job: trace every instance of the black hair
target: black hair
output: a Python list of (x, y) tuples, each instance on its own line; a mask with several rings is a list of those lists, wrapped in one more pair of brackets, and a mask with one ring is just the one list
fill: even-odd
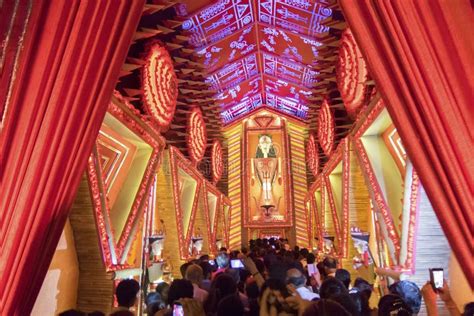
[(379, 302), (378, 307), (378, 316), (390, 316), (394, 315), (399, 316), (411, 316), (413, 312), (400, 296), (393, 294), (389, 294), (382, 297)]
[(172, 305), (175, 301), (180, 299), (183, 298), (193, 298), (194, 289), (192, 284), (189, 280), (183, 279), (175, 279), (171, 284), (169, 290), (167, 299), (167, 303), (168, 305)]
[(323, 261), (323, 266), (330, 269), (336, 269), (337, 267), (337, 259), (330, 257), (326, 257)]
[(140, 291), (140, 285), (136, 280), (132, 279), (125, 279), (120, 282), (117, 286), (116, 291), (116, 295), (119, 306), (128, 307), (132, 307), (136, 300), (138, 292)]
[(347, 289), (341, 281), (333, 277), (329, 277), (329, 278), (325, 280), (322, 284), (320, 288), (320, 294), (321, 298), (331, 299), (331, 298), (335, 296), (344, 294), (348, 294), (348, 290)]
[(337, 269), (335, 274), (335, 278), (336, 278), (342, 282), (348, 290), (351, 280), (351, 277), (350, 272), (344, 269)]
[(231, 294), (221, 299), (217, 306), (217, 311), (216, 315), (219, 316), (239, 316), (244, 315), (244, 307), (242, 303), (242, 302), (237, 294)]

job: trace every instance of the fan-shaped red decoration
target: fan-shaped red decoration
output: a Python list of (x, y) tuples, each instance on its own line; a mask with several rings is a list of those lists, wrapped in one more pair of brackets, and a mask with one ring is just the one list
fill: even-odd
[(317, 144), (315, 140), (314, 134), (310, 134), (307, 144), (306, 149), (306, 159), (308, 166), (308, 167), (312, 173), (315, 177), (318, 175), (319, 163), (319, 156)]
[(354, 38), (349, 28), (347, 28), (344, 32), (341, 39), (341, 45), (339, 51), (339, 58), (337, 66), (337, 83), (346, 109), (349, 115), (353, 118), (356, 116), (358, 111), (365, 101), (366, 87), (366, 83), (368, 76), (368, 72), (366, 64)]
[(167, 127), (173, 118), (175, 112), (178, 93), (178, 86), (176, 74), (175, 74), (172, 60), (167, 50), (158, 44), (155, 44), (150, 47), (148, 55), (145, 60), (146, 62), (143, 67), (142, 76), (143, 102), (148, 113), (159, 126), (163, 127)]
[(192, 161), (196, 164), (201, 161), (204, 155), (206, 147), (207, 141), (206, 125), (205, 124), (202, 113), (199, 107), (196, 107), (192, 109), (190, 116), (189, 114), (187, 129), (187, 138), (188, 152)]
[(334, 140), (335, 135), (334, 134), (334, 118), (333, 113), (329, 106), (327, 98), (325, 98), (322, 104), (319, 112), (318, 123), (318, 136), (321, 147), (326, 156), (330, 156), (333, 150)]
[(213, 182), (216, 183), (221, 179), (223, 173), (224, 165), (222, 147), (219, 141), (218, 140), (214, 140), (212, 147), (211, 157), (211, 161), (212, 173)]

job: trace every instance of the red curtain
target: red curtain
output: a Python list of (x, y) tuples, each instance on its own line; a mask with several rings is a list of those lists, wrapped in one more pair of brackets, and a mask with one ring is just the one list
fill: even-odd
[[(1, 69), (1, 88), (0, 95), (4, 101), (0, 142), (1, 155), (0, 234), (1, 257), (0, 264), (1, 289), (0, 315), (29, 315), (45, 276), (67, 217), (94, 141), (97, 135), (114, 87), (142, 12), (144, 1), (129, 0), (115, 1), (48, 1), (18, 0), (15, 7), (6, 5), (2, 16), (13, 23), (1, 23), (1, 35), (10, 30), (22, 40), (16, 43), (23, 48), (17, 51), (12, 45), (7, 46), (5, 68)], [(14, 19), (19, 14), (26, 18)], [(19, 33), (18, 28), (26, 30)]]
[(473, 213), (472, 178), (474, 161), (473, 144), (473, 64), (473, 50), (472, 31), (474, 27), (474, 16), (469, 1), (424, 0), (416, 1), (366, 1), (340, 0), (345, 17), (364, 55), (371, 73), (375, 80), (410, 157), (420, 177), (448, 240), (472, 288), (474, 288), (473, 253)]

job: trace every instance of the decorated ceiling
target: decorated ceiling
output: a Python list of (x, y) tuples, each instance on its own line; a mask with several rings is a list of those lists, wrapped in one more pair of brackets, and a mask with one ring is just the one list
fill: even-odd
[(307, 119), (319, 73), (317, 66), (320, 59), (319, 52), (323, 45), (321, 41), (329, 37), (330, 28), (321, 22), (332, 16), (333, 1), (287, 0), (221, 0), (198, 11), (184, 21), (181, 28), (190, 35), (189, 42), (194, 48), (206, 72), (206, 81), (215, 93), (214, 98), (220, 110), (222, 122), (228, 124), (244, 116), (259, 107), (267, 106), (302, 120)]

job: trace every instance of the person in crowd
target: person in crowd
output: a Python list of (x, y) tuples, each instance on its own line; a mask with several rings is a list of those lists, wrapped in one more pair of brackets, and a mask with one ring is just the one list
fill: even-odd
[(378, 306), (378, 316), (411, 316), (413, 313), (411, 309), (400, 296), (393, 294), (387, 294), (380, 299)]
[(226, 296), (220, 300), (217, 306), (217, 311), (216, 315), (219, 316), (240, 316), (244, 315), (244, 306), (241, 301), (241, 300), (237, 295), (233, 294)]
[(136, 280), (132, 279), (126, 279), (121, 281), (117, 286), (115, 295), (118, 303), (118, 307), (113, 310), (113, 312), (124, 311), (129, 311), (131, 307), (135, 305), (137, 298), (137, 296), (140, 290), (140, 285)]
[[(425, 285), (421, 288), (421, 293), (424, 300), (427, 312), (429, 316), (437, 316), (439, 315), (436, 301), (438, 296), (443, 301), (446, 308), (449, 312), (450, 316), (460, 316), (461, 314), (451, 296), (449, 288), (446, 279), (443, 283), (443, 288), (439, 289), (435, 292), (432, 286), (431, 282), (427, 281)], [(472, 310), (466, 314), (466, 310), (463, 314), (470, 315), (474, 315), (474, 310)]]
[(295, 268), (294, 268), (287, 270), (287, 284), (294, 287), (295, 289), (302, 298), (306, 300), (311, 301), (317, 299), (319, 299), (319, 295), (313, 292), (313, 291), (306, 287), (307, 278), (306, 280), (306, 278), (301, 271)]
[(194, 290), (193, 285), (189, 280), (183, 279), (174, 279), (170, 286), (168, 294), (167, 301), (168, 306), (172, 306), (174, 302), (179, 300), (182, 298), (193, 298)]
[(193, 298), (202, 303), (206, 300), (208, 296), (208, 292), (207, 291), (200, 288), (200, 284), (202, 283), (203, 277), (203, 272), (202, 268), (198, 265), (197, 264), (193, 264), (188, 266), (184, 277), (192, 283), (194, 292), (193, 293)]
[(413, 314), (418, 314), (420, 310), (421, 306), (421, 302), (422, 298), (420, 289), (415, 283), (407, 280), (398, 281), (390, 285), (389, 290), (391, 294), (398, 295), (410, 308)]
[(335, 277), (335, 274), (337, 270), (337, 265), (338, 263), (336, 259), (332, 257), (327, 257), (322, 261), (323, 265), (326, 278), (327, 277)]
[(225, 273), (219, 273), (214, 279), (211, 284), (211, 288), (207, 299), (204, 303), (204, 309), (207, 315), (215, 315), (217, 312), (217, 307), (220, 301), (225, 297), (229, 295), (237, 295), (237, 286), (233, 278), (229, 274)]
[(216, 258), (217, 269), (212, 275), (212, 279), (218, 274), (225, 271), (229, 266), (229, 257), (227, 253), (223, 251), (220, 251)]
[(166, 307), (167, 306), (169, 287), (170, 287), (168, 283), (164, 282), (160, 282), (157, 286), (155, 290), (160, 296), (161, 297), (160, 302), (160, 308), (162, 309)]
[(347, 289), (350, 289), (351, 277), (350, 272), (344, 269), (337, 269), (335, 274), (335, 278), (341, 281)]

